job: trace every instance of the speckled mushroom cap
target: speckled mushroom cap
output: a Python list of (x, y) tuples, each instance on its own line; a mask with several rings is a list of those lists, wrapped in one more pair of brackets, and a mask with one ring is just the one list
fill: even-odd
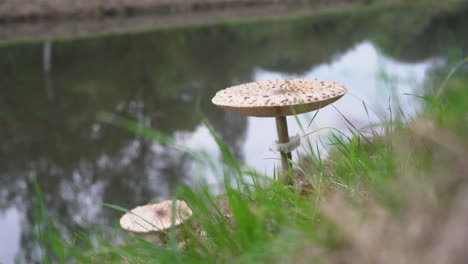
[(289, 80), (271, 80), (247, 83), (227, 88), (216, 93), (212, 100), (214, 104), (224, 109), (237, 112), (248, 116), (267, 117), (285, 116), (303, 113), (315, 110), (334, 102), (343, 96), (347, 91), (344, 85), (338, 82), (314, 79), (293, 79)]
[[(124, 229), (134, 233), (140, 234), (154, 232), (158, 232), (170, 228), (172, 225), (172, 200), (167, 200), (156, 204), (151, 204), (137, 207), (123, 215), (120, 219), (120, 226)], [(175, 203), (175, 208), (174, 225), (177, 226), (192, 216), (192, 211), (184, 201), (177, 201)]]

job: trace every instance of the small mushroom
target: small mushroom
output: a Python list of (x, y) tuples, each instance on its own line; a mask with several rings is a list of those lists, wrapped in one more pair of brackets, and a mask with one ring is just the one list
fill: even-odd
[(173, 226), (177, 227), (191, 218), (192, 212), (188, 205), (183, 201), (176, 200), (173, 204), (173, 200), (168, 200), (155, 204), (150, 204), (142, 206), (139, 206), (124, 214), (120, 219), (120, 226), (124, 229), (133, 233), (151, 242), (158, 243), (167, 241), (165, 232)]
[[(338, 82), (313, 79), (292, 79), (290, 80), (270, 80), (243, 84), (227, 88), (218, 92), (212, 99), (212, 103), (226, 110), (237, 112), (243, 115), (261, 117), (275, 117), (278, 136), (278, 143), (288, 143), (289, 139), (286, 116), (304, 113), (316, 110), (334, 102), (343, 96), (347, 91), (344, 85)], [(281, 152), (282, 167), (286, 175), (284, 183), (288, 185), (293, 185), (291, 157), (291, 152)]]

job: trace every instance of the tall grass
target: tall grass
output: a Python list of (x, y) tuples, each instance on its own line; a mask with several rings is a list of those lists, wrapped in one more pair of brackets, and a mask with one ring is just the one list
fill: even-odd
[(348, 123), (350, 134), (334, 130), (328, 136), (330, 151), (325, 159), (319, 150), (318, 143), (307, 142), (307, 153), (296, 165), (295, 177), (309, 189), (292, 189), (270, 178), (250, 170), (234, 159), (207, 120), (203, 120), (221, 149), (223, 166), (217, 166), (205, 156), (177, 145), (167, 136), (129, 120), (124, 120), (111, 115), (101, 115), (101, 121), (122, 127), (190, 153), (196, 162), (205, 162), (224, 178), (222, 195), (214, 196), (204, 182), (192, 187), (180, 186), (175, 198), (185, 200), (193, 211), (193, 222), (177, 235), (169, 236), (168, 244), (153, 244), (132, 235), (124, 234), (125, 242), (117, 245), (102, 239), (91, 239), (86, 236), (78, 236), (87, 245), (83, 251), (78, 252), (73, 241), (63, 242), (55, 230), (42, 203), (39, 207), (44, 224), (39, 233), (47, 251), (45, 262), (123, 263), (362, 263), (466, 263), (468, 256), (463, 247), (468, 241), (468, 183), (468, 142), (466, 138), (468, 131), (468, 80), (465, 75), (453, 71), (434, 94), (423, 95), (425, 106), (423, 112), (410, 121), (405, 118), (383, 122), (384, 135), (373, 126), (366, 127), (367, 131), (357, 128), (342, 115)]

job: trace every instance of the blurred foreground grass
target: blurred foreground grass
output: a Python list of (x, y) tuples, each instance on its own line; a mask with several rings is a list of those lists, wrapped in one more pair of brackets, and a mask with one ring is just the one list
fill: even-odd
[[(174, 232), (169, 233), (169, 242), (164, 245), (153, 244), (133, 236), (123, 234), (124, 239), (117, 244), (108, 242), (123, 235), (118, 227), (99, 230), (91, 236), (87, 234), (77, 234), (72, 238), (63, 238), (53, 223), (60, 220), (51, 219), (42, 203), (37, 207), (37, 235), (43, 247), (43, 262), (116, 263), (373, 263), (467, 263), (468, 253), (464, 247), (468, 242), (468, 131), (468, 80), (465, 64), (459, 64), (457, 71), (453, 71), (442, 84), (420, 96), (424, 106), (422, 112), (412, 118), (403, 113), (395, 118), (365, 129), (357, 129), (350, 123), (351, 136), (335, 131), (329, 135), (330, 151), (326, 158), (309, 142), (308, 152), (297, 165), (296, 178), (312, 188), (297, 191), (249, 170), (233, 158), (226, 147), (211, 129), (223, 153), (224, 166), (208, 165), (224, 176), (224, 194), (214, 197), (205, 183), (191, 188), (180, 186), (176, 199), (186, 200), (194, 212), (192, 223), (177, 238)], [(101, 120), (124, 128), (173, 146), (171, 139), (155, 131), (132, 122), (108, 115), (101, 115)], [(209, 157), (192, 153), (197, 162), (208, 162)], [(43, 200), (38, 187), (38, 201)], [(180, 241), (184, 241), (184, 248), (180, 247)], [(184, 151), (184, 147), (173, 145)]]

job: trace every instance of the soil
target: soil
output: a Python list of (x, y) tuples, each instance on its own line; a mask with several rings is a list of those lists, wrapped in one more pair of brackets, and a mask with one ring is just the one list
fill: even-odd
[(101, 17), (121, 15), (132, 15), (137, 13), (156, 12), (162, 12), (166, 13), (171, 12), (201, 9), (219, 8), (224, 7), (244, 5), (256, 5), (273, 4), (282, 0), (143, 0), (139, 1), (129, 0), (33, 0), (0, 0), (0, 18), (4, 21), (18, 21), (42, 19), (52, 19), (68, 17)]
[(316, 12), (359, 4), (366, 0), (316, 0), (312, 1), (300, 0), (142, 0), (138, 1), (130, 0), (0, 0), (0, 40), (40, 38), (44, 39), (53, 38), (73, 37), (106, 32), (125, 32), (136, 29), (142, 30), (146, 29), (169, 28), (191, 24), (212, 24), (220, 21), (281, 16), (282, 15), (293, 15)]
[(312, 1), (296, 0), (142, 0), (138, 1), (130, 0), (0, 0), (0, 21), (33, 21), (39, 19), (51, 19), (77, 17), (102, 17), (122, 15), (133, 15), (143, 13), (169, 13), (238, 7), (241, 6), (259, 6), (279, 4), (294, 4), (310, 2), (315, 5), (344, 3), (345, 2), (366, 2), (363, 0), (316, 0)]

